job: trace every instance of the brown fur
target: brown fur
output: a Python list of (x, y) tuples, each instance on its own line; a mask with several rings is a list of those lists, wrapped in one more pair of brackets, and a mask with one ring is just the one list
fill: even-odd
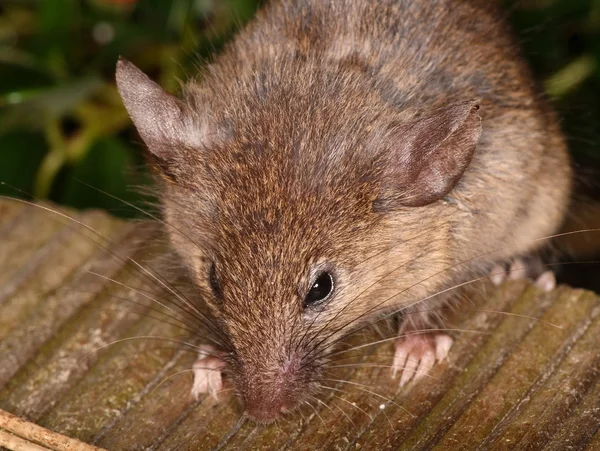
[[(527, 253), (543, 244), (534, 240), (554, 232), (562, 221), (570, 190), (570, 165), (555, 116), (538, 97), (529, 74), (496, 11), (486, 1), (342, 0), (285, 0), (271, 3), (198, 78), (185, 84), (182, 102), (153, 89), (154, 85), (129, 64), (122, 62), (118, 72), (119, 89), (137, 127), (163, 172), (163, 203), (166, 220), (193, 239), (195, 246), (174, 231), (172, 243), (192, 271), (199, 287), (210, 294), (209, 275), (212, 262), (223, 295), (208, 299), (235, 353), (229, 372), (245, 406), (256, 420), (271, 421), (281, 408), (294, 409), (320, 377), (313, 359), (344, 333), (384, 311), (397, 310), (480, 273), (492, 263)], [(403, 149), (411, 129), (401, 124), (426, 124), (441, 109), (468, 100), (480, 107), (477, 115), (465, 121), (453, 113), (430, 129), (432, 137), (444, 123), (450, 131), (424, 151), (417, 145), (429, 135), (424, 127), (410, 155)], [(302, 311), (302, 301), (320, 267), (335, 275), (336, 287), (334, 297), (321, 307)], [(440, 161), (441, 152), (451, 157), (458, 152), (469, 152), (440, 167), (448, 189), (430, 183), (434, 193), (425, 199), (420, 185), (430, 180), (424, 171)], [(497, 249), (502, 250), (465, 264), (449, 267)], [(413, 205), (407, 202), (413, 194), (426, 200)], [(394, 184), (405, 176), (411, 183)]]

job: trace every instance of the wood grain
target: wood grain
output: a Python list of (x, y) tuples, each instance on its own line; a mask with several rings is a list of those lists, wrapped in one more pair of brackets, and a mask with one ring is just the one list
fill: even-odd
[[(195, 303), (194, 292), (179, 286), (177, 274), (168, 270), (161, 231), (155, 224), (123, 222), (96, 211), (80, 213), (60, 209), (60, 213), (4, 199), (0, 203), (0, 408), (14, 415), (11, 420), (49, 433), (33, 435), (0, 423), (0, 444), (9, 449), (86, 449), (85, 444), (111, 450), (306, 449), (354, 450), (359, 449), (463, 450), (544, 449), (600, 449), (600, 298), (593, 293), (561, 286), (546, 295), (524, 281), (510, 282), (495, 290), (488, 283), (478, 283), (458, 317), (449, 321), (456, 342), (447, 361), (431, 370), (430, 377), (399, 390), (390, 373), (392, 342), (366, 347), (346, 363), (357, 365), (335, 369), (318, 401), (268, 428), (245, 422), (231, 392), (223, 393), (218, 402), (211, 399), (192, 400), (189, 395), (192, 379), (189, 369), (195, 357), (193, 347), (206, 331), (199, 319), (185, 313), (181, 323), (175, 317), (173, 303), (184, 297)], [(82, 448), (62, 448), (51, 440), (55, 433), (81, 444)], [(363, 336), (354, 338), (358, 344), (368, 339)]]

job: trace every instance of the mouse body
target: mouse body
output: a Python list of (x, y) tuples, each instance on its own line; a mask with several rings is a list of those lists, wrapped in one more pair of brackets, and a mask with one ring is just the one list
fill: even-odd
[(168, 94), (132, 64), (121, 58), (117, 67), (117, 85), (125, 106), (148, 149), (159, 180), (161, 204), (173, 247), (188, 269), (198, 291), (208, 304), (223, 348), (206, 350), (199, 360), (196, 393), (220, 389), (222, 371), (230, 378), (247, 416), (265, 424), (292, 410), (317, 391), (323, 367), (339, 340), (355, 329), (394, 312), (404, 312), (392, 373), (402, 371), (401, 384), (446, 356), (453, 341), (448, 336), (426, 330), (439, 328), (435, 309), (452, 299), (456, 286), (538, 250), (559, 227), (567, 210), (572, 178), (567, 149), (555, 114), (542, 98), (498, 9), (485, 0), (422, 0), (281, 0), (268, 3), (215, 60), (185, 82), (180, 98)]

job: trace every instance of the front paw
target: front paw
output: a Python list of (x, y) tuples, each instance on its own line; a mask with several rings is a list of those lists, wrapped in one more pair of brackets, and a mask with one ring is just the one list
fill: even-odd
[(453, 339), (449, 336), (444, 334), (428, 332), (411, 332), (399, 337), (395, 345), (395, 353), (392, 368), (392, 377), (395, 378), (399, 371), (403, 371), (400, 381), (401, 388), (412, 379), (417, 380), (428, 374), (428, 373), (436, 362), (441, 362), (446, 358), (453, 343)]
[(200, 395), (207, 393), (218, 400), (217, 394), (223, 388), (222, 370), (225, 366), (225, 362), (221, 359), (222, 353), (212, 346), (208, 345), (200, 345), (197, 359), (193, 365), (194, 380), (191, 392), (191, 394), (195, 399), (199, 399)]

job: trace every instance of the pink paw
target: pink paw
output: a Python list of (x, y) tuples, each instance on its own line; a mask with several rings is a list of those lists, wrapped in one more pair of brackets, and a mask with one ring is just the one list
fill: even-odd
[(192, 396), (197, 399), (203, 394), (207, 393), (217, 399), (217, 394), (223, 388), (222, 374), (221, 370), (224, 368), (225, 364), (220, 357), (221, 353), (212, 346), (208, 345), (201, 345), (197, 359), (193, 365), (194, 380), (191, 392)]
[(446, 358), (453, 343), (453, 339), (449, 335), (429, 333), (413, 333), (398, 338), (396, 342), (396, 348), (392, 368), (392, 377), (395, 378), (398, 372), (402, 369), (402, 375), (400, 381), (401, 388), (412, 379), (417, 380), (421, 378), (428, 373), (436, 362), (441, 362)]
[[(501, 285), (506, 280), (515, 280), (528, 278), (530, 273), (535, 270), (535, 265), (529, 265), (522, 259), (516, 259), (510, 266), (508, 270), (500, 264), (496, 265), (490, 272), (489, 277), (493, 284), (497, 286)], [(553, 271), (548, 270), (541, 273), (540, 275), (533, 279), (536, 286), (546, 292), (552, 291), (556, 286), (556, 279)], [(539, 261), (537, 266), (543, 267)]]

